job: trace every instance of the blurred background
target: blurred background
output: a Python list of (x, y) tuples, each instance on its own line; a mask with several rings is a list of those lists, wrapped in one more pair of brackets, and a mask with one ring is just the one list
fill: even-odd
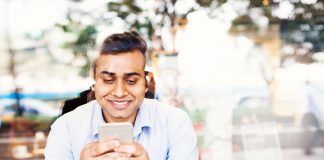
[(112, 33), (135, 30), (141, 33), (148, 43), (147, 70), (153, 71), (156, 82), (155, 98), (183, 109), (189, 113), (198, 136), (200, 159), (205, 160), (219, 159), (248, 160), (315, 160), (324, 159), (324, 31), (324, 2), (320, 0), (55, 0), (1, 0), (0, 6), (0, 159), (42, 159), (47, 135), (54, 120), (61, 114), (64, 101), (76, 97), (94, 83), (89, 73), (92, 60), (98, 55), (100, 45), (104, 38)]

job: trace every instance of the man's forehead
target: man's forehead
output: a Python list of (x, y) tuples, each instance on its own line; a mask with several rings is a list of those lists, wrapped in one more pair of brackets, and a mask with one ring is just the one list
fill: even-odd
[(99, 71), (100, 76), (101, 75), (116, 76), (120, 75), (121, 76), (134, 76), (138, 75), (139, 76), (145, 73), (145, 71), (143, 70), (136, 71), (122, 72), (117, 72), (106, 70), (101, 70), (103, 71)]

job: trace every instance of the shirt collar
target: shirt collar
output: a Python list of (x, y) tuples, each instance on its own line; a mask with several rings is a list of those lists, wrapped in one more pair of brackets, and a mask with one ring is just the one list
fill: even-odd
[(135, 123), (133, 130), (133, 137), (135, 137), (139, 135), (142, 131), (143, 128), (151, 128), (152, 126), (152, 118), (150, 113), (150, 109), (151, 107), (147, 104), (145, 99), (144, 98), (143, 102), (140, 107), (136, 118)]
[(98, 134), (98, 129), (99, 125), (105, 123), (102, 113), (102, 110), (100, 106), (97, 102), (96, 100), (96, 103), (94, 105), (92, 117), (92, 136), (97, 136)]
[[(151, 128), (152, 126), (152, 120), (150, 114), (150, 109), (151, 107), (146, 103), (144, 102), (146, 101), (144, 98), (143, 102), (140, 107), (136, 117), (135, 124), (133, 130), (133, 137), (135, 137), (139, 135), (142, 131), (143, 128)], [(92, 117), (92, 136), (98, 136), (98, 128), (100, 124), (105, 123), (100, 105), (96, 102), (94, 105)]]

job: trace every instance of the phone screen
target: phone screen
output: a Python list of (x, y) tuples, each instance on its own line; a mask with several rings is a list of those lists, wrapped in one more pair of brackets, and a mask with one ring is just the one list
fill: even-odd
[(103, 141), (109, 139), (115, 138), (119, 139), (122, 143), (132, 143), (133, 141), (133, 127), (131, 123), (127, 122), (122, 122), (120, 123), (105, 123), (100, 125), (99, 128), (99, 141)]

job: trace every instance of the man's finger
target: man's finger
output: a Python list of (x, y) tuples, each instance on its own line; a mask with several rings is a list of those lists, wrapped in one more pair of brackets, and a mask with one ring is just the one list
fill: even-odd
[[(131, 158), (126, 157), (122, 157), (116, 158), (115, 158), (106, 157), (102, 159), (105, 160), (131, 160)], [(132, 159), (132, 160), (133, 160), (134, 159)]]
[(113, 159), (120, 158), (126, 158), (124, 157), (128, 158), (131, 157), (131, 154), (118, 152), (110, 152), (103, 155), (106, 159), (107, 158), (109, 157), (110, 158), (115, 158)]
[(111, 141), (99, 142), (93, 145), (91, 145), (90, 151), (90, 155), (93, 157), (95, 157), (110, 151), (112, 151), (116, 148), (120, 146), (120, 142), (117, 140), (113, 140)]
[(140, 155), (141, 151), (140, 148), (135, 147), (138, 145), (134, 144), (132, 145), (120, 145), (120, 147), (116, 148), (115, 151), (125, 153), (127, 153), (135, 156)]

